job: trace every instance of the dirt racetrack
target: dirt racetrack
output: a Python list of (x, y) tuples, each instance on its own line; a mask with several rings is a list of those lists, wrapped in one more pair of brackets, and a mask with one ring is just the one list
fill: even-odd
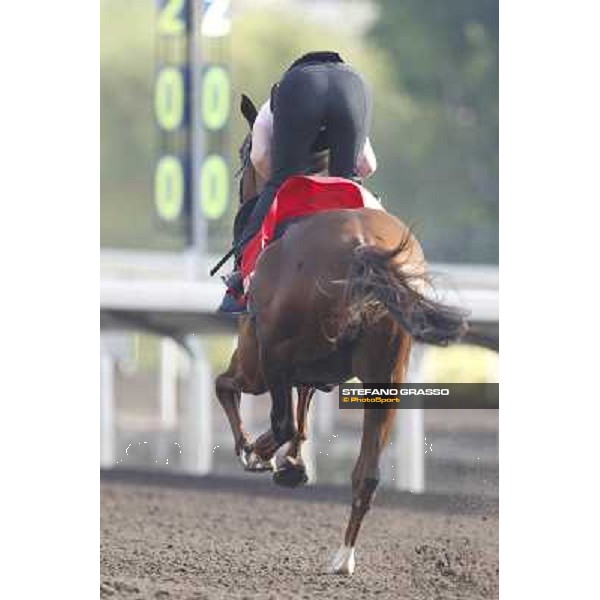
[(266, 475), (249, 474), (242, 478), (190, 478), (164, 474), (149, 475), (112, 471), (101, 474), (101, 597), (115, 599), (179, 599), (183, 600), (355, 598), (398, 599), (489, 599), (498, 597), (498, 507), (496, 499), (425, 494), (421, 496), (384, 490), (379, 492), (373, 509), (367, 516), (357, 544), (355, 574), (349, 578), (327, 573), (330, 559), (340, 542), (349, 512), (349, 488), (317, 486), (294, 490), (278, 489)]

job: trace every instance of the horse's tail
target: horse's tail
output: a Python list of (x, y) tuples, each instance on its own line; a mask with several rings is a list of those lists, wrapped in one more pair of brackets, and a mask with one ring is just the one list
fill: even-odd
[(400, 324), (403, 329), (417, 341), (437, 345), (446, 345), (461, 338), (467, 332), (466, 311), (446, 305), (426, 296), (423, 292), (425, 287), (431, 285), (426, 271), (416, 272), (395, 258), (411, 244), (411, 236), (409, 232), (396, 248), (389, 250), (384, 250), (375, 246), (358, 246), (355, 251), (345, 289), (345, 309), (347, 317), (343, 335), (353, 337), (367, 323), (377, 320), (387, 312)]

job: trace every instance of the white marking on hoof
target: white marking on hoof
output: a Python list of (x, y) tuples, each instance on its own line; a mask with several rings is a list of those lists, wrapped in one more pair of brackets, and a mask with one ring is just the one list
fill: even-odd
[(245, 461), (246, 463), (244, 468), (249, 471), (263, 472), (264, 471), (275, 471), (275, 458), (273, 457), (268, 460), (264, 460), (259, 457), (252, 451), (251, 453), (245, 455)]
[(246, 452), (242, 449), (238, 455), (238, 458), (240, 462), (244, 469), (246, 469), (248, 465), (248, 462)]
[(337, 574), (352, 575), (355, 568), (355, 549), (352, 547), (341, 545), (336, 554), (332, 562), (332, 572)]

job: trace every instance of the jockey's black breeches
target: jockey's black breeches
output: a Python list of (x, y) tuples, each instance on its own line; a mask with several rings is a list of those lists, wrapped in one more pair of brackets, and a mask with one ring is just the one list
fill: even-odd
[(358, 156), (364, 146), (370, 125), (372, 109), (372, 101), (370, 89), (360, 74), (345, 63), (312, 63), (294, 67), (286, 73), (274, 92), (272, 103), (274, 124), (271, 150), (272, 176), (260, 196), (240, 239), (246, 240), (257, 232), (272, 203), (278, 188), (289, 176), (307, 173), (311, 160), (311, 149), (322, 127), (325, 127), (329, 150), (329, 175), (350, 178), (354, 176)]

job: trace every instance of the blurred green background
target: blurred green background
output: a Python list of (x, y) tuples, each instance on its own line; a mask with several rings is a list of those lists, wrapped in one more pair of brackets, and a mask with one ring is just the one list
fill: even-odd
[[(242, 90), (258, 103), (264, 102), (272, 85), (295, 58), (312, 49), (333, 49), (362, 71), (373, 87), (375, 104), (372, 139), (380, 167), (368, 186), (381, 195), (388, 210), (415, 226), (430, 261), (496, 263), (498, 259), (498, 0), (378, 0), (341, 2), (305, 0), (233, 0), (233, 28), (228, 51), (232, 70), (235, 106)], [(152, 174), (158, 140), (152, 114), (155, 38), (155, 3), (151, 0), (101, 0), (101, 239), (103, 247), (176, 250), (182, 248), (182, 240), (158, 227), (153, 213)], [(232, 197), (227, 215), (212, 227), (211, 250), (217, 252), (229, 246), (230, 225), (238, 199)], [(237, 110), (232, 116), (229, 140), (232, 167), (237, 167), (237, 148), (247, 129)]]

